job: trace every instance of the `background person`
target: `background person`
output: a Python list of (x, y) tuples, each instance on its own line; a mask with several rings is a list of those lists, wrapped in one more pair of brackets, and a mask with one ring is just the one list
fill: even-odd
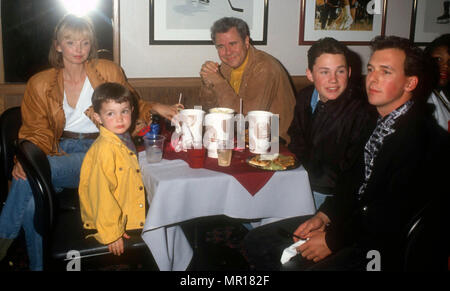
[(426, 48), (424, 53), (434, 61), (435, 61), (432, 74), (436, 76), (437, 81), (434, 85), (433, 91), (427, 101), (435, 106), (434, 115), (439, 125), (443, 128), (450, 132), (450, 84), (449, 80), (450, 72), (450, 34), (445, 34), (433, 40)]
[(202, 81), (200, 96), (205, 102), (209, 108), (216, 107), (224, 107), (231, 108), (238, 112), (240, 108), (240, 97), (243, 101), (243, 115), (252, 110), (260, 110), (269, 111), (275, 114), (279, 114), (279, 135), (288, 144), (290, 140), (287, 131), (292, 120), (295, 103), (295, 99), (293, 91), (288, 75), (280, 63), (270, 55), (253, 47), (250, 43), (250, 35), (247, 23), (239, 18), (226, 17), (216, 21), (211, 28), (211, 37), (220, 58), (221, 64), (211, 61), (207, 61), (202, 65), (200, 73)]

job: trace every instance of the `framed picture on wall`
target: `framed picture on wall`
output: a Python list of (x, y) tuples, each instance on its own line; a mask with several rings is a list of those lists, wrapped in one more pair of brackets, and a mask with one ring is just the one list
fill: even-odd
[(368, 45), (370, 41), (376, 36), (385, 34), (385, 24), (386, 18), (387, 0), (300, 0), (300, 18), (299, 45), (309, 45), (321, 38), (328, 37), (332, 37), (348, 45)]
[(212, 44), (210, 33), (210, 28), (215, 21), (223, 17), (236, 17), (245, 20), (249, 26), (250, 32), (250, 36), (254, 44), (263, 45), (267, 44), (268, 0), (255, 0), (251, 1), (245, 0), (150, 0), (150, 44), (158, 45), (187, 44), (197, 45), (200, 44)]
[(421, 0), (413, 0), (413, 8), (411, 20), (410, 40), (414, 41), (415, 44), (420, 45), (426, 45), (442, 34), (446, 33), (450, 33), (450, 21), (449, 12), (450, 6), (450, 0), (435, 0), (431, 1)]

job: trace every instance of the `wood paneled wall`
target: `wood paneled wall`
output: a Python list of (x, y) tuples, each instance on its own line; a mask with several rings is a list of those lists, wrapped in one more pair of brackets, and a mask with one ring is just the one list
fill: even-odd
[[(196, 105), (201, 105), (202, 103), (199, 97), (199, 93), (201, 82), (200, 78), (134, 78), (129, 80), (130, 84), (136, 89), (144, 100), (155, 101), (166, 104), (174, 104), (178, 102), (180, 93), (182, 93), (183, 98), (182, 102), (186, 108), (192, 108)], [(20, 106), (25, 88), (25, 84), (0, 84), (0, 113), (11, 107)], [(304, 76), (292, 76), (292, 82), (295, 89), (297, 91), (312, 83)]]

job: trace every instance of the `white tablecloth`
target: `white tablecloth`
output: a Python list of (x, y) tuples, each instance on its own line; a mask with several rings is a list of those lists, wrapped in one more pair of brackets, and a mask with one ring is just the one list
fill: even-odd
[(145, 158), (145, 152), (140, 152), (139, 161), (150, 205), (147, 215), (142, 235), (143, 239), (149, 247), (160, 270), (172, 270), (177, 271), (186, 270), (192, 258), (193, 250), (178, 223), (194, 218), (222, 214), (235, 218), (252, 219), (261, 219), (261, 225), (288, 217), (313, 214), (315, 209), (307, 173), (303, 167), (288, 171), (276, 172), (261, 190), (253, 196), (232, 176), (223, 173), (205, 169), (191, 169), (184, 160), (163, 160), (159, 163), (149, 164)]

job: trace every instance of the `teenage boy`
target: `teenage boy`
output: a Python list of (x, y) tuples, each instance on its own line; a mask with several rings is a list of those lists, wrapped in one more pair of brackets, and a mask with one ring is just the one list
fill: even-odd
[(288, 133), (291, 137), (289, 148), (298, 158), (307, 171), (314, 197), (317, 210), (328, 196), (335, 194), (336, 181), (341, 172), (351, 167), (358, 156), (363, 151), (364, 145), (368, 137), (368, 128), (376, 120), (375, 111), (367, 102), (358, 86), (354, 86), (349, 83), (351, 72), (348, 60), (348, 51), (345, 45), (332, 38), (323, 38), (314, 43), (308, 51), (308, 68), (305, 75), (314, 84), (299, 92), (297, 96), (293, 122), (290, 127)]

